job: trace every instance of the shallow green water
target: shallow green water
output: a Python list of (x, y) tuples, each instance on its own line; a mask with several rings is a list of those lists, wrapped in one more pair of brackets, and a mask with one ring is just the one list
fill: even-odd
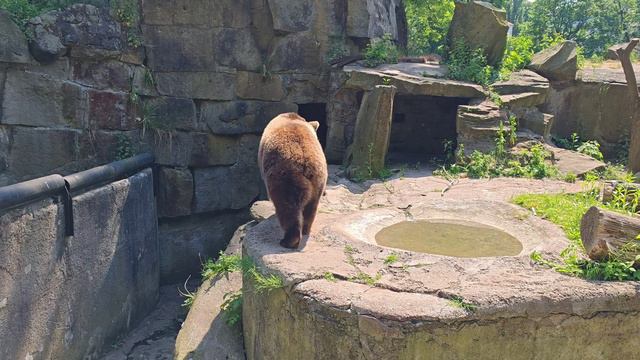
[(441, 220), (425, 221), (411, 221), (398, 223), (383, 229), (374, 236), (378, 245), (416, 252), (448, 256), (468, 258), (502, 256), (516, 256), (523, 250), (522, 244), (514, 237), (496, 228), (481, 224), (469, 222)]

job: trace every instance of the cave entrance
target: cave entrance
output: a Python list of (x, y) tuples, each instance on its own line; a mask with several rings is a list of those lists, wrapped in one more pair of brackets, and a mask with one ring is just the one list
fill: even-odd
[(327, 135), (327, 118), (326, 103), (309, 103), (305, 104), (298, 104), (298, 114), (303, 117), (308, 121), (318, 121), (320, 124), (317, 135), (323, 149), (325, 149), (326, 145)]
[(411, 95), (396, 95), (394, 102), (393, 119), (391, 128), (390, 143), (387, 159), (392, 162), (413, 162), (445, 157), (445, 144), (453, 151), (457, 145), (457, 137), (456, 118), (458, 106), (468, 104), (470, 99), (466, 98)]

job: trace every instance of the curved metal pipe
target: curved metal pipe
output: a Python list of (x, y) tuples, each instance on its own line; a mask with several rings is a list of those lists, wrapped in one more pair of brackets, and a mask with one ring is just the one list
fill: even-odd
[(124, 177), (151, 166), (154, 162), (154, 156), (148, 152), (134, 157), (97, 167), (81, 172), (64, 177), (70, 192), (75, 192), (91, 186), (104, 183)]
[(62, 176), (56, 174), (11, 185), (0, 188), (0, 211), (8, 209), (37, 200), (37, 199), (59, 194), (65, 189), (65, 181)]

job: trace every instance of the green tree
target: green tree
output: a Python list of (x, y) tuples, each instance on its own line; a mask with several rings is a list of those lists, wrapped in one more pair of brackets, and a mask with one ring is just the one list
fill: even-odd
[(409, 39), (408, 52), (412, 55), (422, 55), (432, 53), (443, 54), (446, 35), (454, 12), (454, 0), (405, 0)]

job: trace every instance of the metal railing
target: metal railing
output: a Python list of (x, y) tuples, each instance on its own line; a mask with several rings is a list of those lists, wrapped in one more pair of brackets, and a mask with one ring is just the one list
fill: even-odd
[(72, 194), (110, 182), (123, 179), (153, 165), (155, 160), (153, 154), (145, 153), (133, 157), (94, 168), (64, 177), (57, 174), (47, 176), (11, 185), (0, 188), (0, 215), (5, 212), (48, 197), (61, 196), (65, 212), (65, 232), (67, 236), (73, 236), (73, 225)]

